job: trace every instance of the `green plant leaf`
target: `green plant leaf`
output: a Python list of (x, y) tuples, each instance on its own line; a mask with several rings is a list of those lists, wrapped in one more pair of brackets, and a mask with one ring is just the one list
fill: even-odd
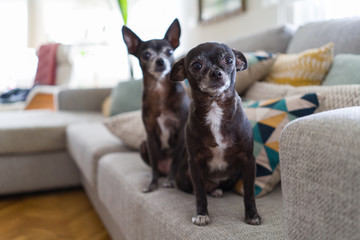
[(125, 26), (127, 23), (128, 7), (126, 6), (128, 5), (127, 0), (118, 0), (118, 2), (120, 9), (124, 22)]

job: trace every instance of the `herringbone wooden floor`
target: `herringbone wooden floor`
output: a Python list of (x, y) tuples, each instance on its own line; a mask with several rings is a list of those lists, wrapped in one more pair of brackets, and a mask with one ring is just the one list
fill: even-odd
[(81, 188), (74, 189), (12, 196), (6, 197), (0, 197), (0, 240), (109, 240), (110, 238), (104, 227), (84, 192)]

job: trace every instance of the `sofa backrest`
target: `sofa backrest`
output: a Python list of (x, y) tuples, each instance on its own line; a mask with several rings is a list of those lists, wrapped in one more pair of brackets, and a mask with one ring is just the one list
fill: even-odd
[(360, 17), (356, 17), (354, 18), (349, 18), (310, 23), (305, 25), (298, 28), (290, 42), (287, 49), (287, 53), (298, 53), (307, 49), (320, 47), (330, 42), (334, 42), (334, 54), (347, 53), (360, 54)]
[(294, 29), (287, 25), (278, 27), (259, 32), (252, 35), (231, 41), (227, 42), (228, 45), (233, 48), (239, 50), (243, 52), (251, 52), (261, 50), (268, 52), (279, 53), (285, 53), (288, 45), (294, 34)]
[(61, 90), (58, 94), (58, 109), (65, 111), (96, 111), (100, 112), (102, 108), (103, 101), (110, 95), (112, 88), (94, 88), (92, 89), (65, 89)]

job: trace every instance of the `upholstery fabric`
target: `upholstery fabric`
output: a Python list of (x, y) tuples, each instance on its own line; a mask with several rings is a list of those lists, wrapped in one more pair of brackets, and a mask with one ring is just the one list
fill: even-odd
[[(297, 118), (305, 116), (313, 113), (319, 105), (319, 96), (313, 92), (309, 94), (291, 96), (289, 97), (265, 100), (261, 101), (250, 101), (244, 104), (244, 110), (253, 128), (254, 142), (254, 155), (256, 163), (255, 196), (259, 197), (264, 195), (271, 191), (280, 182), (279, 155), (279, 140), (282, 129), (291, 121)], [(242, 196), (244, 194), (243, 185), (243, 181), (239, 180), (235, 187), (235, 191), (239, 192)]]
[(297, 87), (261, 82), (257, 82), (247, 91), (244, 98), (246, 99), (261, 100), (272, 98), (290, 96), (298, 94), (302, 94), (309, 93), (313, 92), (321, 94), (323, 98), (318, 109), (314, 112), (319, 112), (326, 111), (338, 108), (342, 108), (356, 106), (360, 106), (360, 84), (352, 85), (330, 86), (309, 86)]
[[(230, 47), (238, 50), (244, 52), (250, 52), (254, 51), (261, 50), (268, 52), (279, 53), (285, 53), (288, 45), (294, 33), (294, 29), (289, 26), (281, 26), (266, 30), (255, 33), (249, 36), (227, 42)], [(266, 41), (263, 40), (266, 39)]]
[(300, 27), (299, 28), (294, 35), (289, 44), (286, 53), (298, 53), (307, 49), (316, 48), (320, 47), (329, 42), (333, 42), (335, 46), (334, 55), (341, 53), (345, 53), (360, 54), (360, 17), (356, 17), (352, 18), (348, 18), (324, 21), (320, 22), (316, 22), (310, 23)]
[(100, 88), (96, 89), (64, 89), (59, 92), (58, 97), (58, 104), (59, 110), (70, 111), (94, 111), (101, 112), (103, 102), (105, 98), (109, 96), (111, 92), (111, 88)]
[(102, 122), (98, 122), (94, 123), (81, 123), (69, 125), (66, 130), (67, 142), (67, 149), (82, 173), (87, 182), (92, 186), (96, 186), (98, 163), (99, 160), (103, 155), (114, 152), (129, 151), (129, 149), (123, 145), (121, 141), (109, 132)]
[[(262, 226), (251, 226), (244, 223), (244, 209), (243, 198), (237, 194), (226, 191), (223, 198), (216, 198), (208, 197), (208, 205), (211, 222), (207, 227), (199, 227), (192, 224), (191, 218), (195, 213), (195, 199), (194, 195), (182, 192), (177, 189), (168, 189), (160, 187), (152, 193), (144, 194), (141, 190), (144, 185), (149, 183), (151, 176), (151, 169), (143, 162), (138, 152), (132, 153), (116, 153), (108, 154), (100, 159), (98, 188), (100, 199), (107, 209), (111, 211), (118, 226), (123, 230), (124, 236), (128, 239), (208, 239), (281, 239), (281, 211), (282, 205), (280, 188), (266, 196), (257, 200), (257, 208), (263, 220)], [(160, 179), (160, 186), (163, 179)]]
[(315, 85), (320, 85), (325, 77), (330, 68), (333, 61), (333, 52), (334, 44), (330, 43), (319, 48), (313, 49), (309, 49), (298, 54), (281, 54), (277, 56), (276, 60), (272, 66), (268, 75), (265, 80), (267, 82), (282, 84), (289, 84), (294, 86)]
[(354, 84), (360, 84), (360, 55), (350, 54), (339, 54), (335, 57), (331, 68), (329, 72), (325, 78), (322, 85), (327, 86), (333, 85)]
[(146, 138), (146, 132), (143, 123), (141, 115), (141, 109), (136, 111), (128, 112), (116, 115), (112, 117), (105, 119), (104, 123), (111, 133), (120, 138), (123, 143), (130, 148), (135, 150), (139, 150), (141, 144)]
[(87, 195), (95, 209), (97, 213), (106, 227), (107, 230), (113, 240), (126, 240), (126, 239), (123, 235), (122, 231), (122, 227), (115, 221), (111, 209), (107, 209), (104, 205), (100, 200), (97, 189), (96, 187), (87, 182), (85, 178), (82, 178), (82, 185), (86, 191)]
[(360, 143), (359, 139), (360, 133), (360, 107), (350, 107), (316, 114), (296, 120), (287, 125), (281, 134), (280, 143), (280, 159), (284, 208), (283, 228), (284, 232), (284, 239), (359, 239), (360, 213)]
[(52, 189), (57, 188), (63, 188), (75, 186), (79, 186), (81, 182), (80, 179), (80, 173), (74, 162), (66, 151), (54, 151), (48, 152), (26, 154), (16, 154), (0, 155), (0, 195)]
[(0, 130), (0, 154), (23, 153), (28, 153), (64, 150), (66, 147), (65, 129), (68, 124), (78, 122), (100, 121), (102, 118), (101, 114), (97, 113), (65, 112), (66, 111), (54, 112), (47, 110), (29, 110), (27, 111), (17, 111), (1, 112)]

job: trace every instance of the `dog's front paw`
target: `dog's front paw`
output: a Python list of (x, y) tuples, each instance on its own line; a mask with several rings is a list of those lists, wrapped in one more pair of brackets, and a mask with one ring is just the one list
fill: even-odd
[(163, 182), (162, 186), (166, 188), (174, 188), (175, 184), (175, 182), (173, 180), (167, 179)]
[(196, 217), (192, 217), (192, 222), (196, 225), (201, 226), (205, 226), (209, 224), (210, 220), (209, 216), (207, 215), (197, 215)]
[(152, 183), (147, 186), (143, 187), (142, 192), (145, 193), (151, 192), (157, 189), (158, 186), (156, 185), (158, 184)]
[(210, 194), (212, 197), (219, 198), (223, 197), (223, 193), (222, 189), (217, 189), (213, 190)]
[(245, 219), (245, 223), (252, 225), (261, 225), (261, 217), (258, 215), (254, 215), (256, 216), (250, 217)]

